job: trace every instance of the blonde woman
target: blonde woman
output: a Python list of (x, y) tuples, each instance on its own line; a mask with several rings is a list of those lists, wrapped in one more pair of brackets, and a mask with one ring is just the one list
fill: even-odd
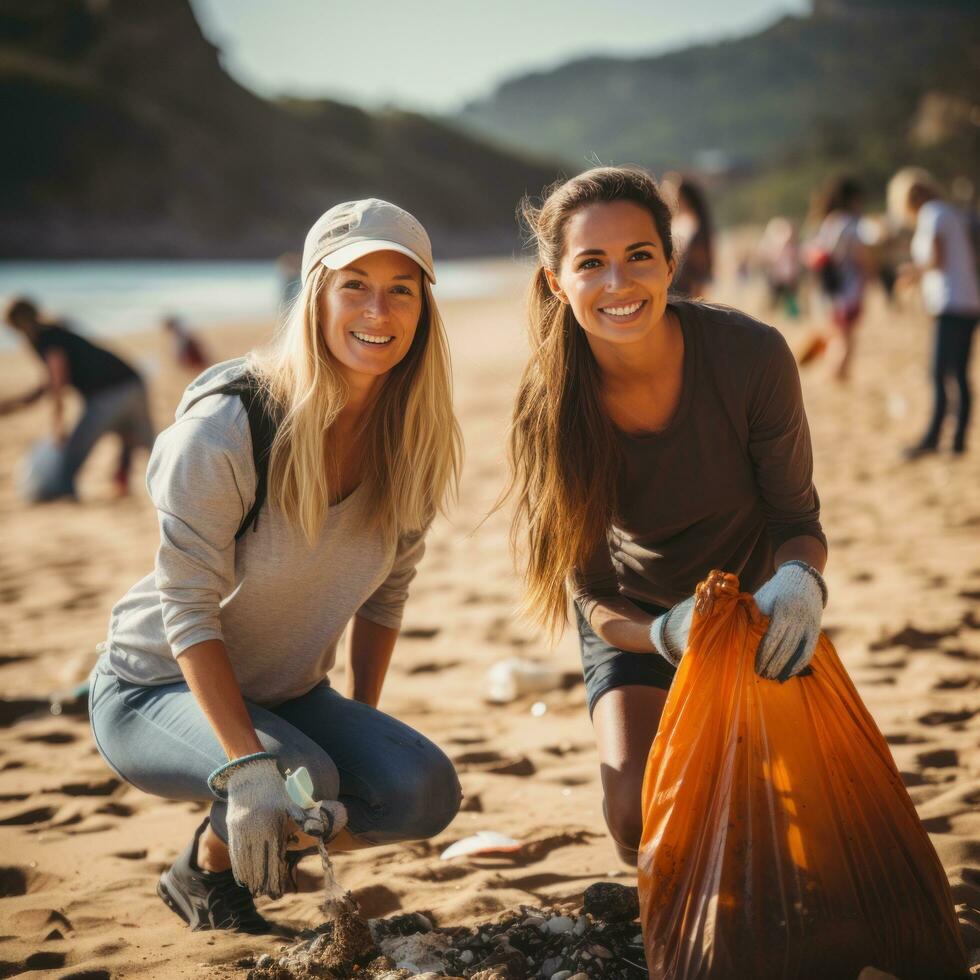
[[(300, 293), (275, 347), (211, 368), (188, 388), (172, 426), (157, 441), (146, 479), (162, 528), (155, 569), (123, 596), (112, 612), (107, 644), (92, 677), (91, 724), (101, 754), (120, 777), (147, 792), (176, 800), (211, 800), (210, 814), (157, 886), (161, 899), (194, 928), (265, 932), (271, 926), (256, 910), (252, 895), (283, 893), (296, 852), (325, 837), (338, 849), (429, 837), (444, 828), (457, 812), (461, 793), (453, 766), (442, 752), (419, 733), (376, 709), (408, 592), (432, 516), (457, 482), (462, 444), (452, 409), (448, 346), (431, 290), (434, 277), (429, 238), (413, 216), (387, 202), (372, 199), (337, 205), (317, 220), (306, 239)], [(320, 808), (303, 812), (287, 796), (283, 775), (301, 766), (309, 771)], [(341, 634), (351, 627), (346, 697), (327, 680)]]
[(736, 574), (771, 622), (755, 664), (759, 675), (780, 682), (806, 669), (818, 637), (826, 591), (821, 574), (827, 556), (812, 471), (809, 434), (794, 359), (779, 332), (735, 310), (667, 297), (676, 266), (670, 235), (670, 214), (653, 179), (642, 170), (599, 167), (552, 188), (540, 208), (525, 209), (539, 252), (530, 305), (530, 360), (519, 388), (510, 445), (517, 508), (514, 531), (526, 554), (527, 606), (544, 624), (557, 628), (565, 623), (569, 582), (575, 602), (588, 704), (598, 742), (607, 825), (622, 857), (634, 863), (642, 829), (641, 790), (646, 761), (674, 674), (686, 647), (695, 587), (714, 567)]

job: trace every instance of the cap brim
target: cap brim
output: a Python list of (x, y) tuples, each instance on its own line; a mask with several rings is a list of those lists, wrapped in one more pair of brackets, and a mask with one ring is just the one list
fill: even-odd
[(416, 253), (402, 244), (390, 241), (380, 240), (373, 240), (351, 243), (331, 252), (320, 260), (325, 267), (334, 270), (342, 269), (363, 256), (380, 251), (394, 251), (413, 259), (420, 267), (432, 284), (436, 281), (433, 269)]

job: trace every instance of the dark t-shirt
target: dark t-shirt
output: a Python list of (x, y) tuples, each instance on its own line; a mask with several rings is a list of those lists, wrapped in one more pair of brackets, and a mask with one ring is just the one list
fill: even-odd
[(94, 344), (60, 324), (43, 327), (33, 346), (43, 360), (49, 350), (57, 349), (63, 352), (67, 360), (70, 382), (84, 398), (111, 387), (140, 379), (135, 370), (114, 354)]
[(773, 553), (792, 536), (811, 535), (827, 545), (819, 520), (820, 504), (812, 479), (812, 450), (796, 363), (780, 332), (738, 311), (700, 303), (679, 301), (670, 303), (680, 320), (685, 345), (682, 390), (677, 411), (665, 430), (637, 437), (618, 431), (623, 463), (618, 485), (619, 513), (602, 546), (571, 577), (575, 599), (587, 619), (598, 600), (619, 595), (668, 607), (692, 594), (696, 585), (714, 568), (739, 575), (743, 589), (754, 592), (773, 572)]

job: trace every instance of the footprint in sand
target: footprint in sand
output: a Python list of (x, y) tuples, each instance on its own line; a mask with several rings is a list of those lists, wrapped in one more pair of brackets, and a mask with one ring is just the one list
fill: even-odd
[(28, 867), (12, 865), (13, 866), (0, 866), (0, 898), (17, 897), (33, 892), (57, 880), (54, 876)]
[(113, 776), (105, 779), (91, 782), (67, 783), (60, 786), (56, 791), (71, 796), (109, 796), (120, 787), (121, 781)]
[(958, 675), (942, 678), (932, 685), (932, 690), (938, 691), (947, 690), (973, 690), (980, 686), (980, 678), (973, 676)]
[(916, 757), (919, 764), (923, 767), (932, 767), (939, 768), (954, 767), (959, 764), (959, 755), (956, 750), (947, 748), (942, 748), (919, 753)]
[(494, 751), (474, 751), (460, 754), (452, 758), (454, 763), (462, 772), (481, 772), (502, 775), (508, 775), (524, 777), (533, 775), (536, 771), (534, 764), (525, 756), (504, 756)]
[(944, 724), (957, 725), (970, 720), (978, 713), (974, 710), (965, 709), (958, 711), (933, 711), (919, 717), (919, 721), (923, 724), (931, 726), (946, 725)]
[(55, 807), (36, 807), (21, 811), (0, 819), (0, 826), (26, 826), (50, 821), (57, 811)]
[(24, 910), (16, 913), (11, 917), (11, 921), (17, 929), (20, 936), (36, 935), (44, 941), (52, 941), (63, 939), (65, 935), (73, 931), (73, 927), (69, 919), (60, 912), (53, 909), (42, 908)]
[(439, 634), (440, 629), (436, 627), (415, 627), (402, 630), (399, 635), (400, 638), (415, 639), (421, 639), (425, 640), (433, 638)]
[(406, 669), (407, 675), (414, 675), (432, 673), (437, 673), (446, 670), (453, 669), (460, 666), (462, 662), (457, 660), (452, 661), (438, 662), (425, 662), (414, 665)]
[(15, 724), (23, 718), (36, 714), (46, 713), (50, 711), (50, 702), (45, 699), (0, 699), (0, 727), (8, 727)]
[(36, 735), (22, 736), (21, 741), (28, 743), (35, 743), (55, 745), (70, 744), (78, 741), (78, 736), (69, 732), (61, 731), (55, 731)]
[(944, 648), (940, 651), (945, 655), (953, 659), (969, 661), (975, 661), (980, 660), (980, 654), (963, 648)]
[(895, 745), (911, 745), (924, 743), (928, 740), (920, 735), (900, 732), (898, 733), (885, 734), (884, 738), (888, 744)]
[(884, 650), (894, 646), (905, 646), (911, 649), (932, 649), (942, 640), (957, 634), (960, 630), (960, 626), (936, 631), (925, 631), (910, 625), (896, 633), (882, 638), (869, 644), (869, 649), (873, 651)]

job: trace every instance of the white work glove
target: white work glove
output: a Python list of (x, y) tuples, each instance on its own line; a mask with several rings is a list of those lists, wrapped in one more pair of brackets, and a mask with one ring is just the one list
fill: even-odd
[(305, 833), (329, 841), (346, 825), (346, 809), (337, 801), (324, 801), (306, 811), (290, 798), (273, 755), (262, 752), (233, 760), (212, 773), (208, 781), (209, 787), (220, 799), (227, 799), (228, 846), (235, 880), (255, 895), (266, 894), (273, 898), (279, 898), (291, 881), (285, 854), (294, 823)]
[(754, 595), (755, 602), (761, 612), (770, 619), (768, 628), (757, 650), (755, 670), (761, 677), (783, 681), (802, 672), (809, 665), (819, 637), (823, 610), (827, 600), (826, 584), (818, 571), (804, 562), (794, 560), (782, 564), (775, 573)]
[(654, 619), (650, 628), (650, 638), (656, 652), (677, 668), (686, 649), (694, 611), (695, 597), (691, 596), (671, 608)]

